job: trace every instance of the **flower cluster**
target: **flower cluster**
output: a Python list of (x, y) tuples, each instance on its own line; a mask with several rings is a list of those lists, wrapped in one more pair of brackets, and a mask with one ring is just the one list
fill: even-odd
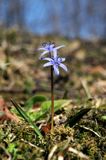
[[(44, 43), (43, 42), (42, 47), (38, 48), (38, 50), (42, 50), (43, 52), (42, 54), (41, 52), (40, 59), (43, 60), (49, 61), (42, 66), (46, 67), (53, 66), (54, 71), (55, 75), (59, 75), (59, 67), (60, 67), (66, 71), (67, 71), (67, 68), (62, 62), (66, 61), (65, 60), (65, 58), (62, 58), (58, 56), (57, 51), (59, 49), (65, 46), (63, 45), (56, 47), (54, 43), (48, 42), (50, 43)], [(48, 54), (48, 57), (44, 57), (45, 54)]]

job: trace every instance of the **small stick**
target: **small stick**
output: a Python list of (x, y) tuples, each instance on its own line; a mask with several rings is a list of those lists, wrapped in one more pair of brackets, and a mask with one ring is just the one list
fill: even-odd
[(100, 138), (101, 138), (101, 134), (100, 136), (98, 133), (91, 129), (87, 127), (80, 125), (79, 127), (84, 129), (93, 133)]

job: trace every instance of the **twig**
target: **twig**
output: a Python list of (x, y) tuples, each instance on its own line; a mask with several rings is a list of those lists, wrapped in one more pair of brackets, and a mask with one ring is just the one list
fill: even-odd
[(55, 151), (57, 150), (58, 146), (59, 145), (55, 145), (51, 150), (51, 151), (48, 156), (48, 160), (52, 160), (51, 159)]
[(68, 151), (73, 153), (80, 157), (81, 158), (85, 158), (83, 159), (89, 160), (89, 157), (84, 154), (81, 152), (71, 147), (70, 148), (69, 146)]
[(87, 127), (80, 125), (79, 127), (84, 129), (93, 133), (100, 138), (101, 138), (101, 134), (100, 136), (98, 133)]
[[(38, 147), (30, 142), (27, 141), (22, 138), (21, 137), (21, 141), (25, 143), (30, 145), (30, 146), (35, 148), (38, 149), (39, 149)], [(42, 152), (44, 152), (44, 150), (40, 149)]]
[(61, 153), (58, 157), (58, 160), (64, 160), (63, 154), (62, 156)]

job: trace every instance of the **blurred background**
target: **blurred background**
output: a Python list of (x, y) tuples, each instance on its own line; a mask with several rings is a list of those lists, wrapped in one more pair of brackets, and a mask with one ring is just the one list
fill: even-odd
[(0, 26), (3, 27), (10, 27), (17, 26), (22, 29), (32, 32), (38, 35), (53, 34), (64, 36), (71, 38), (91, 39), (95, 39), (95, 38), (99, 39), (106, 38), (106, 0), (26, 0), (0, 0)]
[(16, 93), (16, 98), (20, 97), (22, 100), (23, 98), (22, 94), (30, 94), (42, 92), (50, 97), (50, 74), (49, 69), (43, 68), (43, 62), (39, 61), (39, 54), (37, 48), (41, 46), (43, 42), (47, 42), (50, 41), (55, 42), (57, 46), (65, 44), (63, 45), (67, 46), (59, 50), (60, 55), (66, 58), (66, 64), (68, 68), (68, 73), (63, 72), (60, 68), (60, 73), (61, 73), (59, 77), (55, 77), (55, 82), (56, 98), (73, 98), (77, 97), (82, 98), (86, 95), (84, 89), (83, 82), (88, 85), (90, 91), (93, 96), (99, 96), (104, 97), (106, 94), (106, 79), (105, 81), (106, 73), (106, 7), (106, 0), (0, 0), (0, 94), (7, 98), (12, 94)]

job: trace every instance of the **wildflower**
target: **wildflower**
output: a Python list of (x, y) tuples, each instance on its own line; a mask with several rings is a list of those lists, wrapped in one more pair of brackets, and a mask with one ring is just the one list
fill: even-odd
[[(43, 53), (41, 53), (40, 59), (48, 61), (49, 62), (47, 62), (42, 66), (47, 67), (51, 66), (51, 133), (53, 133), (54, 129), (54, 77), (53, 72), (57, 75), (59, 75), (59, 68), (60, 66), (63, 70), (67, 71), (67, 67), (61, 62), (64, 62), (65, 60), (65, 58), (62, 58), (57, 55), (57, 50), (65, 46), (63, 45), (56, 47), (54, 43), (48, 42), (50, 43), (44, 43), (43, 42), (42, 47), (41, 47), (37, 50), (43, 50)], [(48, 57), (42, 57), (46, 54), (48, 53)]]
[(46, 67), (53, 66), (54, 71), (55, 75), (59, 75), (59, 67), (60, 67), (67, 72), (68, 71), (66, 66), (61, 62), (64, 62), (65, 60), (65, 58), (62, 58), (57, 55), (57, 50), (54, 50), (54, 53), (52, 57), (50, 58), (43, 58), (43, 60), (45, 60), (50, 61), (46, 63), (42, 66)]
[(51, 53), (55, 51), (56, 50), (60, 49), (61, 48), (65, 46), (63, 45), (56, 47), (55, 48), (55, 44), (50, 42), (47, 43), (43, 43), (42, 45), (43, 46), (37, 49), (39, 50), (43, 50), (43, 54), (42, 52), (40, 58), (41, 60), (42, 58), (45, 54), (49, 53), (51, 57)]

